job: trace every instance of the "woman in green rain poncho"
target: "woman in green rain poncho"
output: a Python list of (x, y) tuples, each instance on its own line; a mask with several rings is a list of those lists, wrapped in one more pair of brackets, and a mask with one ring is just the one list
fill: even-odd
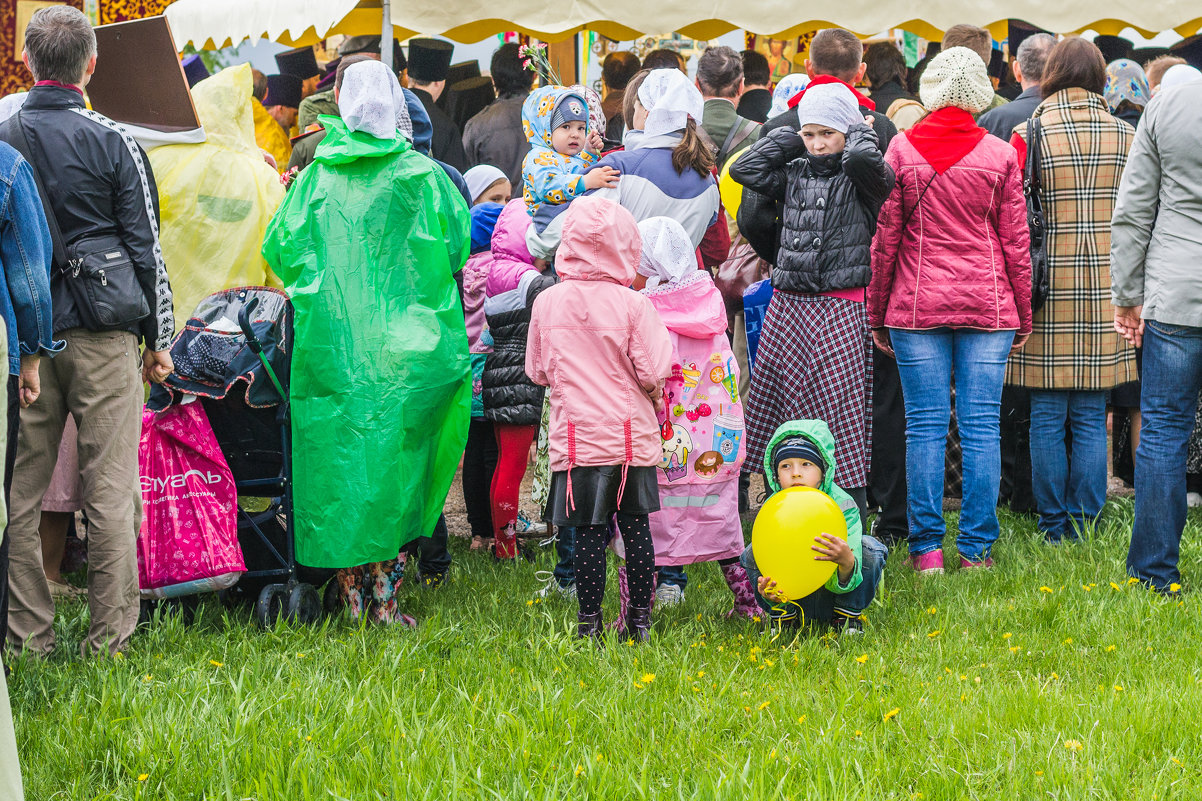
[(354, 616), (366, 614), (381, 622), (413, 622), (398, 612), (395, 596), (405, 566), (401, 546), (433, 531), (466, 442), (471, 400), (470, 365), (464, 320), (453, 274), (463, 266), (470, 247), (468, 207), (440, 166), (411, 148), (412, 127), (398, 79), (381, 62), (365, 61), (348, 67), (335, 90), (342, 117), (321, 116), (327, 135), (317, 150), (314, 164), (298, 176), (268, 229), (262, 253), (291, 296), (296, 315), (291, 377), (294, 487), (298, 562), (315, 567), (340, 568), (339, 583)]

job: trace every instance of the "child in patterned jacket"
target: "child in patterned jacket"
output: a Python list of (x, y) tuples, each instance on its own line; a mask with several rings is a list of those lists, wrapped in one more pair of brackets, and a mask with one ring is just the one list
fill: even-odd
[(558, 205), (566, 203), (590, 190), (618, 185), (619, 172), (611, 167), (600, 168), (582, 175), (596, 161), (603, 142), (597, 130), (589, 131), (589, 106), (583, 94), (574, 88), (559, 86), (546, 86), (532, 93), (523, 104), (523, 127), (531, 148), (523, 163), (524, 197), (528, 213), (533, 217), (543, 204)]

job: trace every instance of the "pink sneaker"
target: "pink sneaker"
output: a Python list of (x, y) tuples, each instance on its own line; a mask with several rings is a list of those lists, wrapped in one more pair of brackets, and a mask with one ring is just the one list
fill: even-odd
[(961, 556), (960, 559), (960, 565), (961, 569), (989, 569), (994, 566), (994, 562), (990, 556), (980, 561), (973, 561)]
[(912, 568), (921, 575), (943, 573), (944, 569), (943, 554), (941, 550), (937, 549), (920, 555), (911, 556), (909, 562)]

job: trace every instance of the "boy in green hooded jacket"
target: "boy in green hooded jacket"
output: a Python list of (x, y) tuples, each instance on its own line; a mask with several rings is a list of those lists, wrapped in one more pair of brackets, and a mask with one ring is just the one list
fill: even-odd
[(855, 500), (835, 484), (836, 465), (834, 439), (826, 423), (820, 420), (796, 420), (781, 424), (769, 441), (764, 460), (766, 481), (771, 493), (796, 486), (806, 486), (820, 490), (832, 498), (842, 511), (847, 527), (847, 540), (821, 533), (811, 544), (798, 539), (798, 548), (809, 546), (818, 554), (817, 559), (836, 563), (837, 569), (824, 586), (804, 598), (790, 599), (779, 592), (774, 581), (759, 570), (750, 545), (742, 553), (741, 562), (756, 590), (756, 600), (775, 623), (817, 622), (831, 625), (839, 633), (859, 633), (862, 629), (861, 614), (874, 598), (888, 552), (885, 546), (865, 533)]

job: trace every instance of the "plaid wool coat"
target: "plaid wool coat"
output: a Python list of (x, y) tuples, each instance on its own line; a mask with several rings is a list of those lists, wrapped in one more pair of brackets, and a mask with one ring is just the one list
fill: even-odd
[[(1114, 330), (1110, 280), (1110, 223), (1122, 174), (1134, 136), (1134, 128), (1111, 115), (1103, 97), (1079, 88), (1069, 88), (1046, 98), (1033, 115), (1041, 119), (1041, 198), (1048, 234), (1047, 245), (1051, 290), (1046, 304), (1033, 316), (1033, 332), (1022, 350), (1010, 356), (1006, 383), (1041, 390), (1106, 390), (1137, 379), (1135, 352)], [(1024, 123), (1014, 130), (1026, 141), (1028, 124)]]

